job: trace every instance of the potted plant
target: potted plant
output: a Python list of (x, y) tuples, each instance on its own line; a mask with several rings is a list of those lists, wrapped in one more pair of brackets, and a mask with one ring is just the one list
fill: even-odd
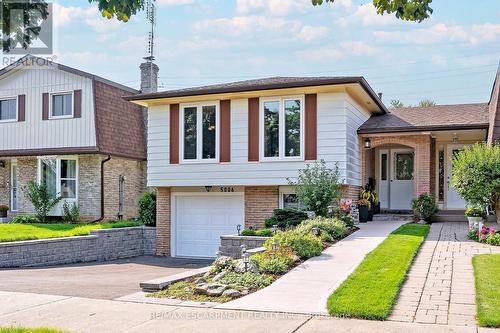
[(465, 216), (467, 217), (469, 225), (469, 230), (479, 230), (483, 222), (486, 217), (485, 210), (481, 208), (476, 206), (477, 207), (472, 207), (468, 208), (465, 212)]
[(374, 199), (374, 193), (369, 185), (366, 185), (365, 187), (361, 189), (360, 195), (360, 199), (366, 200), (370, 203), (368, 206), (368, 221), (372, 221), (373, 220), (374, 208), (374, 203), (373, 205)]
[(5, 205), (0, 205), (0, 218), (5, 218), (7, 217), (7, 213), (9, 209), (9, 207)]
[(361, 223), (365, 223), (368, 221), (370, 205), (370, 201), (366, 199), (359, 199), (357, 203), (358, 204), (359, 214), (359, 222)]
[(434, 197), (427, 193), (423, 193), (417, 198), (412, 201), (412, 207), (415, 215), (420, 219), (419, 223), (424, 224), (428, 222), (433, 215), (437, 213), (438, 209), (436, 202)]

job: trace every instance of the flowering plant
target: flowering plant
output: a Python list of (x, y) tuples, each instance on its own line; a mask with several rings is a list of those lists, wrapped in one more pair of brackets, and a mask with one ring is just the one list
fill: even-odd
[(495, 234), (496, 232), (497, 231), (493, 229), (488, 227), (484, 227), (479, 231), (478, 236), (480, 242), (484, 242), (489, 236)]

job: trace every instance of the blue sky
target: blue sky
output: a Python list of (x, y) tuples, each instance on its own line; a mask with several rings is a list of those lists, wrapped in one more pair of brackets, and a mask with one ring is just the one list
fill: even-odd
[[(482, 102), (488, 100), (494, 78), (500, 59), (500, 4), (498, 0), (435, 0), (432, 6), (434, 13), (431, 19), (419, 24), (400, 21), (389, 15), (376, 15), (370, 0), (336, 0), (332, 6), (312, 7), (310, 0), (157, 0), (158, 11), (156, 59), (160, 69), (160, 82), (162, 90), (271, 76), (340, 76), (345, 75), (364, 76), (376, 92), (384, 92), (384, 100), (387, 104), (392, 99), (400, 99), (406, 104), (416, 104), (421, 99), (430, 98), (441, 104), (452, 103)], [(126, 23), (111, 21), (100, 17), (95, 7), (90, 6), (86, 0), (56, 1), (56, 51), (57, 61), (136, 88), (139, 86), (139, 65), (147, 51), (146, 37), (149, 27), (143, 13)]]

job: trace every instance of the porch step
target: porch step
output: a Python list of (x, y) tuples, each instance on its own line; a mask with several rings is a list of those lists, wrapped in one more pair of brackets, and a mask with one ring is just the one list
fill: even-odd
[[(439, 211), (437, 215), (434, 216), (431, 220), (431, 222), (466, 222), (468, 221), (466, 216), (464, 215), (464, 211), (457, 210), (449, 211), (443, 210), (445, 211)], [(496, 216), (494, 215), (490, 215), (486, 218), (488, 222), (495, 222), (496, 220)]]
[(413, 218), (413, 214), (375, 214), (373, 217), (373, 221), (413, 221), (414, 217)]

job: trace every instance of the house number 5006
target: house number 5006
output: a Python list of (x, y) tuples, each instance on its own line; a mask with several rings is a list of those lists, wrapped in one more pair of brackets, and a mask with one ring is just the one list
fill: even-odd
[(220, 187), (220, 191), (223, 192), (234, 192), (234, 188), (232, 187)]

